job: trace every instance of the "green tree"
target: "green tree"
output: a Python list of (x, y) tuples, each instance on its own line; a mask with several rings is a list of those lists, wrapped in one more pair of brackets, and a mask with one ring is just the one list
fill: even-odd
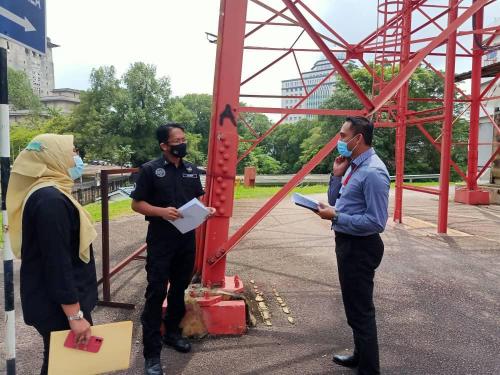
[(116, 71), (114, 67), (101, 67), (92, 71), (90, 78), (90, 89), (81, 95), (81, 102), (74, 112), (72, 124), (72, 130), (77, 136), (78, 143), (88, 154), (90, 158), (114, 159), (120, 147), (131, 146), (131, 162), (136, 166), (158, 155), (158, 146), (155, 141), (155, 131), (158, 126), (166, 121), (167, 117), (170, 94), (170, 83), (167, 77), (157, 77), (155, 66), (139, 62), (131, 65), (121, 79), (116, 77)]
[(16, 70), (8, 67), (8, 80), (9, 102), (17, 110), (29, 110), (37, 113), (41, 110), (42, 106), (38, 96), (34, 93), (29, 79), (25, 72)]
[(131, 139), (131, 144), (134, 151), (132, 158), (132, 164), (138, 165), (150, 159), (154, 156), (158, 154), (158, 145), (154, 141), (156, 128), (167, 120), (168, 114), (168, 106), (171, 92), (170, 85), (170, 80), (166, 77), (157, 77), (155, 66), (139, 62), (131, 65), (129, 69), (122, 78), (123, 85), (125, 89), (125, 93), (117, 105), (117, 114), (121, 116), (118, 128), (122, 135)]

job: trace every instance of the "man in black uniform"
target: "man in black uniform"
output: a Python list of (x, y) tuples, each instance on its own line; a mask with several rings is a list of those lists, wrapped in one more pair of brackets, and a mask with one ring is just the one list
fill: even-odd
[[(181, 335), (180, 323), (185, 313), (184, 293), (190, 282), (195, 256), (195, 231), (181, 234), (168, 220), (175, 220), (181, 217), (178, 208), (191, 200), (204, 194), (200, 179), (200, 173), (196, 166), (183, 160), (187, 152), (187, 146), (184, 128), (175, 122), (158, 127), (156, 134), (163, 156), (141, 166), (135, 189), (131, 194), (133, 210), (144, 215), (149, 224), (146, 241), (147, 245), (146, 271), (148, 284), (145, 295), (146, 300), (141, 319), (143, 330), (143, 338), (146, 375), (163, 375), (160, 359), (162, 342), (181, 352), (188, 352), (192, 349), (189, 341)], [(169, 284), (168, 295), (168, 307), (164, 322), (166, 332), (162, 339), (160, 332), (162, 304), (167, 294), (167, 284)], [(215, 213), (215, 209), (209, 208), (211, 214)]]

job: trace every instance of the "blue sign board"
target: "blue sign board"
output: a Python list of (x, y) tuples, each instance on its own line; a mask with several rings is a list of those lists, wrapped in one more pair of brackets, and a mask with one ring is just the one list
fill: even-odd
[(0, 0), (0, 36), (17, 42), (41, 54), (45, 54), (46, 48), (46, 0)]

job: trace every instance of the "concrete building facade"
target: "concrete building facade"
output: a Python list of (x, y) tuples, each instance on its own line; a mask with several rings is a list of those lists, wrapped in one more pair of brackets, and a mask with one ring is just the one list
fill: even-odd
[(8, 66), (16, 70), (25, 72), (31, 83), (34, 93), (40, 97), (49, 96), (55, 87), (54, 69), (52, 49), (60, 46), (51, 42), (49, 37), (47, 39), (47, 47), (45, 55), (40, 54), (12, 41), (7, 41), (7, 60)]
[[(486, 114), (481, 110), (479, 129), (478, 165), (480, 171), (500, 144), (500, 134), (495, 128)], [(485, 184), (500, 184), (500, 156), (497, 157), (491, 168), (486, 171), (478, 182)], [(500, 126), (500, 98), (485, 101), (485, 107), (488, 114), (491, 118), (495, 119), (497, 124)], [(485, 54), (483, 58), (483, 67), (500, 62), (500, 50), (493, 48)], [(487, 97), (496, 97), (500, 96), (500, 81), (497, 81), (493, 87), (488, 91)], [(493, 78), (486, 78), (482, 80), (481, 90), (484, 90)], [(500, 37), (497, 36), (491, 45), (493, 47), (500, 46)], [(493, 24), (500, 24), (500, 18), (496, 18)]]
[[(281, 101), (281, 108), (292, 108), (309, 92), (332, 71), (333, 67), (329, 61), (325, 59), (319, 59), (314, 65), (311, 70), (303, 73), (301, 77), (281, 81), (282, 83), (281, 92), (282, 96), (296, 96), (299, 98), (283, 98)], [(335, 89), (335, 85), (337, 80), (337, 75), (335, 74), (328, 79), (305, 101), (297, 108), (319, 108), (332, 94)], [(288, 116), (285, 123), (293, 123), (305, 118), (312, 119), (316, 117), (312, 115), (298, 115), (294, 114)], [(346, 56), (342, 54), (336, 54), (336, 57), (341, 60)]]

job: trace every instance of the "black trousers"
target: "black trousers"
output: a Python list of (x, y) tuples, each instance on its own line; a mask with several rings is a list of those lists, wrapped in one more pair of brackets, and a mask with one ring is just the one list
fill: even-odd
[(384, 245), (379, 234), (367, 236), (354, 236), (336, 232), (335, 236), (337, 261), (339, 278), (347, 321), (353, 332), (355, 350), (354, 354), (359, 357), (358, 375), (366, 375), (380, 374), (379, 355), (375, 314), (375, 307), (373, 301), (373, 281), (376, 269), (382, 260), (384, 249)]
[(160, 356), (162, 346), (160, 328), (162, 317), (162, 308), (163, 300), (167, 297), (168, 308), (164, 321), (166, 331), (172, 333), (180, 333), (179, 325), (186, 311), (184, 297), (185, 291), (190, 284), (195, 258), (195, 235), (194, 231), (182, 234), (173, 227), (169, 228), (163, 223), (151, 222), (148, 229), (147, 242), (147, 252), (146, 267), (148, 284), (145, 295), (145, 304), (141, 319), (143, 331), (143, 353), (145, 358), (152, 358)]
[[(34, 324), (35, 329), (39, 332), (43, 339), (44, 349), (44, 355), (42, 367), (40, 373), (42, 375), (47, 375), (48, 373), (49, 352), (50, 348), (50, 335), (52, 331), (70, 330), (69, 322), (65, 314), (61, 309), (60, 313), (55, 315), (48, 319), (42, 322)], [(84, 314), (85, 319), (92, 325), (92, 320), (90, 312), (82, 310)]]

